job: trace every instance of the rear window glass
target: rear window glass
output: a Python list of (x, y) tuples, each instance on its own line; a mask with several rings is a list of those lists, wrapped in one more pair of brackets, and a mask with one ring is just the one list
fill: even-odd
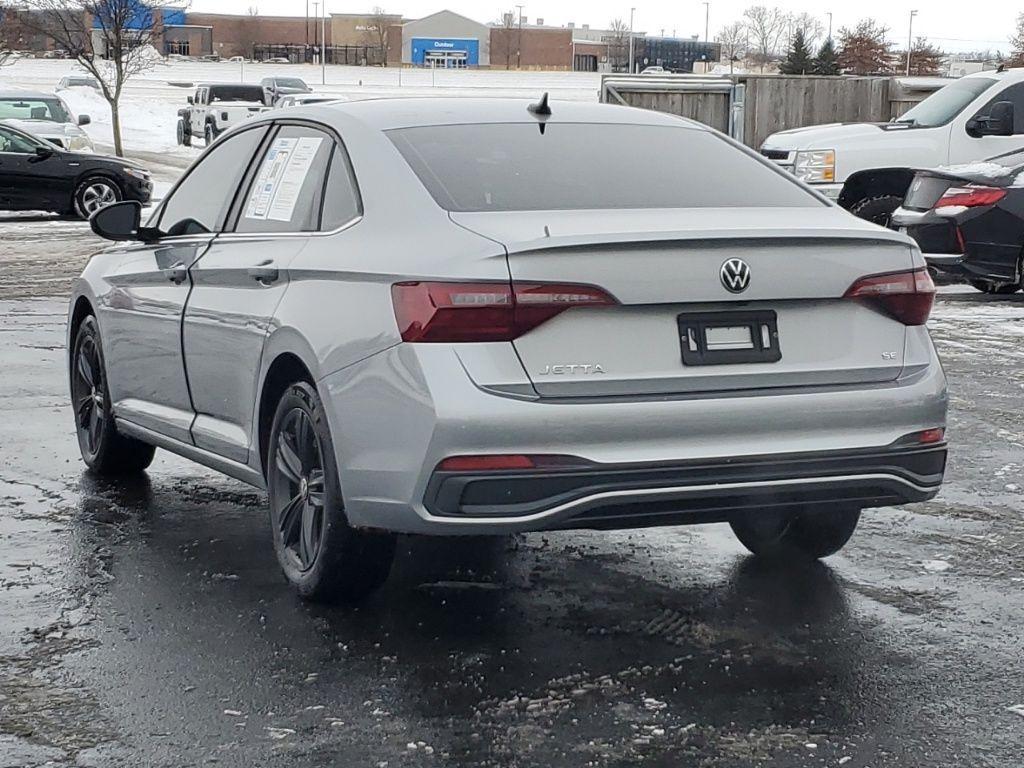
[(210, 89), (210, 102), (228, 102), (237, 101), (241, 102), (252, 101), (263, 101), (263, 90), (258, 86), (215, 86)]
[(451, 212), (742, 207), (810, 207), (824, 204), (774, 168), (744, 153), (710, 132), (683, 127), (609, 124), (548, 124), (542, 135), (537, 123), (434, 126), (390, 130), (387, 134), (439, 205)]

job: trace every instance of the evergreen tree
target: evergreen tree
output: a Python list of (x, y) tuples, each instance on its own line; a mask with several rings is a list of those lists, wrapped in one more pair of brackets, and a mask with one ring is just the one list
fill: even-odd
[(838, 56), (833, 40), (829, 37), (822, 46), (814, 61), (813, 74), (833, 76), (841, 74), (841, 69), (839, 65)]
[(791, 46), (787, 52), (785, 59), (781, 62), (779, 69), (781, 74), (792, 75), (802, 75), (812, 73), (814, 66), (813, 56), (807, 45), (804, 29), (797, 29), (793, 37)]

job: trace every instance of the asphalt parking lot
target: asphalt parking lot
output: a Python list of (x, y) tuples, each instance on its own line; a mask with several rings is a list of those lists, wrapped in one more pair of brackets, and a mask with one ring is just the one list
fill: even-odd
[(746, 557), (727, 528), (544, 534), (480, 541), (405, 539), (389, 586), (360, 609), (322, 609), (301, 604), (281, 576), (271, 548), (263, 497), (245, 486), (162, 453), (144, 481), (114, 486), (83, 473), (67, 399), (63, 345), (67, 286), (97, 243), (83, 224), (44, 217), (0, 218), (0, 758), (0, 766), (633, 766), (959, 766), (1012, 768), (1024, 753), (1024, 421), (1024, 296), (991, 298), (960, 288), (944, 289), (931, 323), (950, 378), (952, 455), (947, 487), (934, 503), (869, 513), (849, 548), (823, 565), (763, 566)]

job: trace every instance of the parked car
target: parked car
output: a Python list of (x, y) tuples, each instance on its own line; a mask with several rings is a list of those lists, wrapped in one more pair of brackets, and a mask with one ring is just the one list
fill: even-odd
[(56, 91), (65, 90), (76, 87), (87, 87), (97, 91), (101, 90), (100, 84), (96, 78), (89, 75), (69, 75), (62, 78), (59, 82)]
[(268, 77), (261, 81), (264, 93), (264, 101), (267, 106), (277, 106), (278, 100), (287, 95), (308, 94), (313, 93), (312, 89), (301, 78), (291, 77)]
[(264, 63), (277, 64), (288, 64), (292, 63), (290, 59), (286, 57), (274, 57), (265, 60)]
[(0, 121), (50, 142), (58, 147), (78, 152), (94, 152), (93, 142), (81, 127), (90, 124), (90, 116), (82, 114), (75, 117), (65, 102), (56, 95), (37, 92), (16, 90), (12, 91), (0, 91)]
[(763, 143), (762, 153), (859, 216), (886, 226), (892, 214), (902, 202), (913, 178), (913, 168), (927, 168), (976, 162), (1017, 148), (1024, 138), (1024, 69), (981, 72), (953, 82), (934, 93), (894, 122), (815, 126), (776, 133)]
[(207, 146), (213, 143), (219, 135), (231, 127), (259, 115), (268, 109), (264, 103), (264, 92), (262, 86), (241, 84), (200, 84), (193, 95), (188, 97), (189, 107), (178, 111), (177, 140), (180, 145), (191, 146), (193, 137), (202, 136)]
[(87, 218), (107, 205), (127, 200), (144, 205), (149, 203), (152, 191), (151, 174), (139, 165), (121, 158), (71, 152), (59, 149), (49, 142), (6, 124), (0, 123), (0, 210), (41, 210)]
[(344, 102), (349, 100), (345, 97), (339, 96), (311, 95), (304, 95), (303, 94), (282, 96), (277, 102), (277, 108), (288, 108), (335, 102)]
[(744, 545), (762, 556), (815, 558), (833, 554), (849, 540), (864, 508), (930, 499), (940, 488), (945, 462), (946, 385), (926, 327), (935, 292), (919, 250), (908, 237), (859, 221), (758, 156), (703, 125), (653, 111), (570, 102), (538, 103), (506, 99), (393, 99), (309, 107), (300, 124), (274, 111), (228, 133), (196, 162), (143, 227), (135, 203), (106, 208), (91, 220), (95, 233), (123, 243), (93, 257), (72, 290), (68, 342), (76, 431), (86, 465), (104, 476), (143, 471), (160, 446), (269, 491), (273, 540), (282, 570), (303, 597), (358, 599), (385, 581), (398, 532), (437, 535), (506, 534), (519, 531), (729, 522)]
[(1024, 271), (1024, 153), (1023, 149), (984, 163), (941, 169), (917, 171), (902, 207), (893, 215), (892, 227), (907, 233), (918, 242), (930, 267), (944, 275), (964, 280), (980, 291), (996, 294), (1011, 294), (1020, 290)]
[(667, 74), (667, 70), (661, 66), (648, 66), (642, 70), (640, 74), (645, 75), (663, 74)]

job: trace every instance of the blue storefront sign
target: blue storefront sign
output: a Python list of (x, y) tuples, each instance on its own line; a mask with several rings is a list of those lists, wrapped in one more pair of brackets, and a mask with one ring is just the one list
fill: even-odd
[(417, 38), (413, 38), (411, 42), (411, 60), (414, 65), (425, 65), (431, 62), (427, 60), (458, 60), (462, 62), (462, 66), (479, 66), (479, 40), (473, 39)]

